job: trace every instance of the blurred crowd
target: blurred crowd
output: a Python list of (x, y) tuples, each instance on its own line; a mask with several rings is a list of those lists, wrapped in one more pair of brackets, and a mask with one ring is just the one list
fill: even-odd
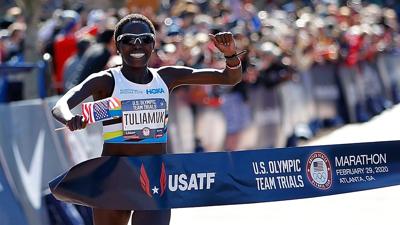
[(22, 10), (17, 7), (13, 7), (8, 9), (4, 17), (0, 21), (0, 63), (4, 63), (13, 60), (23, 60), (18, 58), (23, 57), (24, 51), (25, 35), (26, 29), (26, 25), (25, 20), (22, 14)]
[[(395, 1), (304, 1), (198, 0), (170, 0), (146, 7), (135, 5), (135, 1), (126, 1), (125, 8), (93, 9), (82, 3), (69, 5), (66, 9), (56, 9), (50, 15), (42, 14), (40, 27), (37, 32), (38, 48), (42, 55), (47, 54), (51, 60), (51, 83), (49, 87), (56, 94), (61, 94), (83, 80), (90, 74), (121, 63), (121, 59), (117, 54), (113, 40), (113, 29), (118, 20), (129, 13), (136, 12), (142, 13), (152, 20), (157, 30), (156, 41), (156, 51), (152, 56), (150, 66), (181, 65), (199, 68), (224, 68), (225, 64), (223, 56), (209, 41), (208, 34), (227, 30), (234, 34), (238, 51), (246, 49), (247, 53), (241, 56), (243, 68), (243, 81), (234, 87), (196, 86), (179, 88), (175, 91), (173, 103), (178, 106), (188, 106), (193, 122), (206, 108), (218, 111), (225, 120), (223, 141), (220, 145), (207, 144), (200, 131), (195, 131), (203, 124), (194, 122), (190, 129), (194, 135), (191, 139), (189, 147), (198, 151), (221, 148), (232, 150), (243, 147), (275, 147), (297, 145), (291, 138), (295, 136), (308, 137), (307, 132), (303, 132), (295, 126), (285, 128), (284, 141), (277, 143), (278, 137), (271, 135), (274, 140), (251, 146), (240, 144), (244, 131), (255, 122), (270, 125), (263, 120), (276, 119), (277, 126), (283, 129), (284, 112), (280, 108), (292, 103), (279, 103), (290, 94), (295, 95), (289, 84), (282, 88), (285, 84), (300, 82), (305, 78), (304, 74), (316, 73), (321, 77), (328, 71), (338, 71), (334, 68), (343, 67), (355, 74), (363, 74), (366, 69), (376, 69), (376, 73), (382, 72), (374, 66), (364, 67), (363, 64), (376, 65), (378, 57), (383, 54), (396, 55), (400, 48), (399, 21), (400, 4)], [(0, 24), (0, 63), (16, 61), (23, 62), (26, 25), (21, 8), (13, 7), (6, 12)], [(366, 117), (361, 113), (352, 116), (341, 111), (339, 106), (337, 116), (327, 122), (318, 121), (321, 126), (364, 121), (400, 100), (397, 91), (387, 95), (383, 89), (379, 95), (383, 100), (374, 102), (376, 108), (370, 107), (365, 110)], [(254, 112), (257, 105), (256, 101), (276, 101), (274, 109), (262, 111), (270, 113), (261, 116)], [(263, 93), (255, 98), (255, 90), (263, 88)], [(304, 120), (309, 129), (314, 118)], [(397, 83), (393, 82), (390, 90), (397, 90)], [(299, 111), (286, 112), (286, 114), (299, 114)], [(309, 91), (307, 85), (303, 86), (303, 92)], [(185, 148), (182, 143), (175, 148)], [(368, 89), (369, 85), (363, 85), (364, 89)], [(311, 129), (311, 133), (315, 135), (315, 130)], [(330, 91), (322, 89), (325, 94)]]

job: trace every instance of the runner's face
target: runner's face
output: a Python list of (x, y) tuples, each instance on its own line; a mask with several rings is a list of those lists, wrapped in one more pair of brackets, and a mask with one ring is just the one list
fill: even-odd
[(122, 27), (121, 34), (117, 38), (117, 47), (121, 55), (124, 64), (133, 67), (142, 67), (147, 66), (148, 61), (150, 57), (154, 47), (154, 37), (155, 36), (151, 37), (151, 31), (149, 27), (146, 23), (142, 22), (129, 22)]

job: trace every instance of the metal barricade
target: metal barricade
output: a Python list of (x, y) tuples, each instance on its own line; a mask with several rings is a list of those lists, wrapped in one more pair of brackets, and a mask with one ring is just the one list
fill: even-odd
[(46, 83), (46, 75), (47, 61), (40, 61), (36, 63), (19, 63), (7, 64), (9, 63), (0, 64), (0, 102), (8, 102), (10, 99), (9, 93), (10, 89), (9, 77), (17, 74), (33, 72), (35, 70), (37, 70), (37, 83), (38, 95), (41, 99), (47, 96)]

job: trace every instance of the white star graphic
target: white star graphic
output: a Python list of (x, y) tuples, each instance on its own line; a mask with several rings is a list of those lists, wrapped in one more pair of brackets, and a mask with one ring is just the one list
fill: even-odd
[(153, 189), (152, 188), (153, 194), (158, 194), (159, 188), (158, 189), (155, 185)]

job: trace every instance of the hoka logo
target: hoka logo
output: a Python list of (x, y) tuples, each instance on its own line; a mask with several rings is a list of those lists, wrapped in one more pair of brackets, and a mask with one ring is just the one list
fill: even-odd
[(161, 88), (157, 88), (153, 89), (146, 89), (146, 94), (158, 94), (161, 93), (159, 94), (164, 93), (166, 92)]

